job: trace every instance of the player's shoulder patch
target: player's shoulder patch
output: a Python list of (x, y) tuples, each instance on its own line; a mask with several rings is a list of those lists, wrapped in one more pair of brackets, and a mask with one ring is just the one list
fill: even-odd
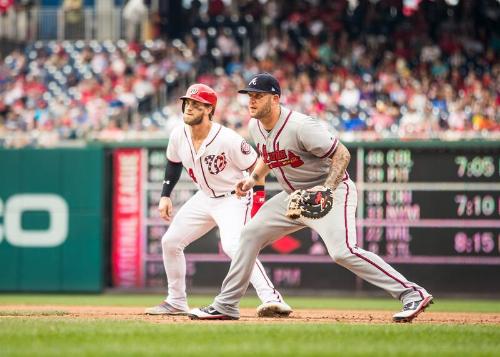
[(251, 147), (249, 143), (244, 139), (243, 139), (240, 146), (241, 151), (243, 154), (248, 155), (251, 153)]

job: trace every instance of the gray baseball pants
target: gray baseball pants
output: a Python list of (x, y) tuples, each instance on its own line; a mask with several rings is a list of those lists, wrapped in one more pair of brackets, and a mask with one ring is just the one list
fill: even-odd
[(251, 273), (259, 252), (266, 246), (272, 243), (281, 237), (299, 230), (307, 226), (316, 231), (322, 238), (328, 250), (329, 254), (336, 263), (348, 269), (361, 278), (385, 290), (395, 298), (399, 299), (404, 303), (420, 300), (429, 295), (427, 291), (414, 283), (410, 282), (376, 254), (357, 247), (356, 242), (356, 226), (355, 217), (357, 202), (357, 192), (354, 184), (350, 179), (340, 183), (334, 193), (334, 204), (330, 212), (323, 218), (314, 220), (301, 217), (297, 220), (292, 220), (285, 216), (289, 194), (283, 191), (273, 197), (263, 205), (257, 214), (245, 226), (242, 231), (239, 247), (231, 263), (230, 269), (222, 285), (221, 291), (212, 304), (219, 312), (235, 317), (239, 317), (239, 303), (249, 284)]

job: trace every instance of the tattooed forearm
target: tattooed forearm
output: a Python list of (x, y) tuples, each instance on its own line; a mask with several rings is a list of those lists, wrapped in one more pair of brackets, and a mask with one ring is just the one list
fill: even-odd
[(266, 175), (268, 174), (270, 170), (263, 160), (261, 159), (263, 158), (259, 158), (253, 168), (253, 170), (251, 174), (251, 178), (255, 180), (257, 184), (262, 185), (264, 184)]
[(339, 146), (332, 157), (332, 162), (329, 174), (325, 182), (325, 186), (329, 187), (334, 191), (338, 185), (342, 180), (344, 176), (344, 172), (347, 167), (350, 160), (350, 154), (346, 147), (341, 143), (339, 143)]

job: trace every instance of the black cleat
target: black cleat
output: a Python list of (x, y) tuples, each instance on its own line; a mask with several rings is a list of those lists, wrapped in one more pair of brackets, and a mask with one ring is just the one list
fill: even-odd
[(211, 306), (207, 306), (205, 307), (197, 308), (193, 309), (188, 313), (188, 317), (192, 320), (237, 320), (240, 318), (231, 316), (221, 313)]
[(411, 323), (414, 318), (415, 318), (422, 312), (431, 304), (433, 304), (433, 297), (434, 296), (430, 295), (425, 298), (421, 300), (408, 303), (404, 305), (402, 311), (399, 312), (393, 315), (393, 321), (399, 323)]

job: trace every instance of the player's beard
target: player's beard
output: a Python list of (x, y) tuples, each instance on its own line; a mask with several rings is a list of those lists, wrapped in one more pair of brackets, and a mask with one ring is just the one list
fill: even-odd
[(268, 101), (263, 105), (261, 109), (254, 114), (253, 117), (257, 119), (262, 119), (267, 117), (271, 114), (271, 110), (272, 98), (268, 98)]
[(201, 113), (197, 116), (193, 115), (188, 117), (184, 114), (183, 119), (185, 123), (186, 124), (191, 126), (200, 125), (203, 120), (204, 115), (205, 114)]

